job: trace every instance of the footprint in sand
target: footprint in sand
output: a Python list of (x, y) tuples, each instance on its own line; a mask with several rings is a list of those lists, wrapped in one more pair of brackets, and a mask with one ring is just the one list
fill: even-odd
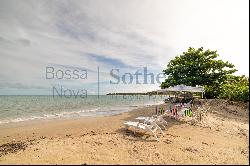
[(167, 139), (163, 141), (163, 142), (167, 144), (171, 144), (173, 142), (171, 140)]
[(188, 151), (193, 153), (197, 153), (198, 151), (199, 150), (189, 147), (185, 148), (184, 147), (183, 151)]
[(204, 142), (201, 143), (208, 146), (208, 143)]

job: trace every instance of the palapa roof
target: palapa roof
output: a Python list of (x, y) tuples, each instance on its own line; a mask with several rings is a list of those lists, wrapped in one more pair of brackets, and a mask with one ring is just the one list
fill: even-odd
[(158, 92), (165, 92), (172, 91), (177, 92), (175, 91), (180, 92), (204, 92), (204, 87), (202, 86), (197, 86), (195, 87), (183, 85), (178, 85), (174, 86), (167, 88), (157, 91)]

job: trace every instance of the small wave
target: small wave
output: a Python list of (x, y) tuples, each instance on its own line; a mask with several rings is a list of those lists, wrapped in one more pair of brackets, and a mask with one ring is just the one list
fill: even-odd
[(66, 112), (56, 113), (55, 116), (58, 117), (67, 117), (73, 115), (80, 115), (84, 113), (95, 112), (99, 110), (99, 108), (95, 108), (95, 109), (82, 110), (78, 111)]
[(12, 122), (16, 123), (17, 122), (22, 122), (32, 120), (38, 119), (42, 119), (45, 117), (37, 116), (33, 116), (25, 118), (21, 118), (9, 119), (0, 121), (0, 124), (12, 123)]
[(159, 101), (159, 102), (154, 105), (159, 105), (164, 104), (164, 101)]
[(160, 100), (162, 101), (153, 102), (145, 103), (144, 106), (148, 106), (147, 107), (155, 105), (159, 105), (164, 104), (164, 101)]
[(99, 110), (99, 108), (94, 108), (96, 109), (84, 110), (68, 112), (64, 112), (51, 114), (46, 114), (39, 116), (35, 116), (20, 118), (8, 119), (4, 120), (0, 120), (0, 124), (12, 123), (12, 122), (16, 123), (17, 122), (21, 122), (33, 120), (35, 120), (50, 119), (57, 118), (70, 117), (74, 115), (79, 116), (81, 116), (81, 114), (89, 112), (95, 112)]

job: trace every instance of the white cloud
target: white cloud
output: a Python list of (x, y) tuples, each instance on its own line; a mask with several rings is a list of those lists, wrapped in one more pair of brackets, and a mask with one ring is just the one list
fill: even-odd
[[(123, 1), (82, 0), (60, 1), (26, 1), (1, 0), (0, 5), (0, 66), (1, 86), (0, 93), (6, 94), (8, 88), (17, 88), (15, 92), (19, 93), (17, 86), (24, 87), (38, 87), (51, 88), (52, 82), (45, 80), (45, 67), (52, 65), (61, 65), (86, 68), (91, 71), (87, 80), (75, 81), (62, 81), (74, 85), (78, 85), (95, 83), (97, 66), (101, 68), (103, 81), (110, 81), (109, 71), (115, 66), (122, 65), (133, 73), (136, 69), (148, 66), (149, 70), (160, 72), (166, 65), (170, 59), (186, 50), (189, 46), (196, 47), (201, 47), (218, 50), (223, 60), (227, 60), (235, 64), (239, 74), (248, 75), (249, 65), (249, 4), (247, 0), (208, 1), (191, 0), (187, 1), (177, 0), (155, 1), (151, 0), (139, 1), (135, 0)], [(148, 85), (140, 86), (124, 86), (127, 91), (151, 90), (158, 87), (158, 85)], [(105, 85), (105, 93), (113, 89)], [(94, 61), (89, 54), (93, 54), (96, 56)], [(35, 90), (31, 89), (28, 93), (32, 91), (32, 95)]]

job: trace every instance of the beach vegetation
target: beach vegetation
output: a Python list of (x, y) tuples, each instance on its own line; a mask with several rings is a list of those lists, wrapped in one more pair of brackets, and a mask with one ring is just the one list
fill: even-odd
[[(177, 56), (169, 62), (165, 70), (162, 70), (167, 77), (164, 82), (161, 83), (161, 89), (168, 88), (168, 87), (182, 84), (190, 86), (198, 86), (196, 85), (204, 86), (205, 90), (205, 98), (229, 98), (233, 100), (246, 100), (249, 93), (248, 78), (239, 76), (233, 76), (232, 74), (236, 72), (235, 66), (231, 63), (219, 59), (219, 54), (215, 51), (209, 50), (204, 50), (203, 47), (197, 49), (189, 47), (188, 51), (181, 54), (182, 55)], [(233, 80), (235, 81), (228, 81)]]
[(230, 76), (227, 82), (221, 86), (221, 92), (219, 96), (219, 98), (227, 99), (235, 101), (249, 101), (249, 78), (243, 75), (244, 76)]

